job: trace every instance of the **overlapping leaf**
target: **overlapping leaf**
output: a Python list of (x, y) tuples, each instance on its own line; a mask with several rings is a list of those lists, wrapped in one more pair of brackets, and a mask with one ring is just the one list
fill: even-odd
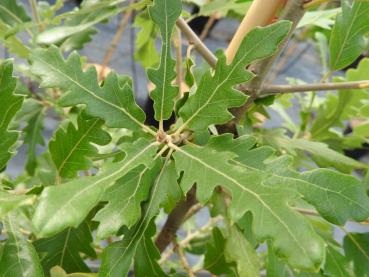
[(343, 244), (345, 255), (349, 261), (353, 261), (354, 269), (355, 276), (369, 276), (369, 233), (349, 233), (345, 236)]
[(2, 253), (0, 253), (0, 276), (5, 277), (13, 277), (17, 276), (28, 277), (42, 277), (44, 276), (40, 262), (37, 254), (34, 248), (30, 242), (21, 234), (19, 230), (19, 226), (16, 226), (16, 220), (13, 215), (7, 217), (5, 221), (5, 225), (8, 234), (8, 238), (3, 246)]
[(33, 200), (33, 197), (28, 195), (19, 195), (5, 191), (0, 189), (0, 219), (4, 218), (10, 211), (24, 205), (32, 204)]
[(364, 35), (369, 32), (369, 20), (368, 22), (369, 4), (367, 1), (353, 1), (352, 6), (348, 0), (341, 1), (342, 5), (342, 13), (337, 15), (336, 20), (330, 39), (330, 66), (331, 70), (339, 70), (351, 64), (365, 49), (365, 40)]
[(16, 78), (12, 77), (13, 67), (12, 63), (9, 61), (4, 61), (0, 66), (0, 102), (2, 106), (0, 113), (0, 170), (4, 167), (13, 154), (12, 148), (16, 142), (20, 134), (16, 131), (8, 130), (9, 125), (12, 119), (15, 115), (17, 111), (22, 107), (23, 97), (15, 94), (16, 82), (17, 84)]
[(219, 54), (218, 61), (213, 76), (210, 71), (207, 71), (202, 78), (195, 94), (189, 97), (185, 105), (180, 109), (179, 114), (184, 121), (183, 128), (188, 127), (193, 130), (198, 130), (206, 128), (212, 124), (221, 124), (230, 120), (232, 116), (227, 109), (233, 107), (241, 106), (245, 102), (247, 97), (242, 93), (234, 89), (235, 85), (247, 82), (255, 75), (244, 69), (253, 61), (268, 57), (276, 51), (278, 46), (286, 36), (290, 29), (290, 23), (286, 21), (278, 21), (280, 22), (261, 28), (257, 28), (249, 32), (243, 41), (232, 63), (227, 66), (224, 54)]
[(17, 1), (15, 0), (2, 0), (0, 3), (0, 20), (4, 21), (7, 25), (14, 26), (18, 24), (22, 24), (24, 22), (30, 21), (30, 17), (26, 14), (26, 12), (23, 6), (18, 5)]
[(365, 185), (354, 177), (334, 171), (326, 169), (318, 169), (311, 171), (300, 173), (290, 170), (292, 161), (289, 156), (282, 156), (265, 162), (275, 150), (269, 147), (262, 147), (251, 149), (255, 144), (255, 140), (251, 137), (242, 137), (234, 141), (230, 135), (225, 135), (214, 138), (210, 143), (211, 147), (219, 151), (223, 151), (227, 149), (237, 154), (237, 161), (247, 167), (243, 170), (257, 171), (265, 177), (263, 183), (273, 186), (276, 184), (281, 185), (287, 189), (293, 188), (300, 193), (305, 200), (314, 205), (321, 215), (326, 219), (335, 224), (343, 224), (348, 220), (363, 221), (369, 216), (369, 199), (365, 192)]
[(71, 121), (66, 128), (60, 127), (56, 132), (53, 139), (49, 142), (49, 150), (57, 170), (60, 177), (67, 178), (75, 177), (79, 170), (86, 170), (90, 168), (92, 163), (89, 157), (96, 155), (98, 152), (97, 148), (91, 144), (104, 145), (109, 143), (111, 139), (109, 134), (101, 129), (103, 122), (101, 119), (87, 117), (83, 114), (80, 114), (77, 121), (78, 125), (77, 129)]
[(149, 170), (143, 166), (141, 166), (134, 169), (125, 176), (117, 181), (115, 184), (106, 191), (102, 199), (109, 202), (106, 206), (96, 214), (95, 219), (100, 222), (97, 232), (97, 238), (104, 238), (110, 235), (113, 235), (124, 225), (131, 229), (133, 224), (137, 222), (141, 215), (141, 202), (145, 200), (148, 196), (152, 181), (156, 177), (151, 175), (158, 172), (154, 170)]
[[(166, 161), (161, 169), (161, 162), (157, 162), (156, 167), (158, 174), (151, 188), (150, 197), (143, 209), (141, 220), (126, 233), (122, 240), (114, 243), (105, 249), (100, 270), (100, 275), (103, 277), (107, 276), (111, 277), (116, 276), (126, 276), (132, 263), (134, 257), (138, 246), (146, 240), (145, 235), (153, 218), (157, 215), (160, 207), (166, 206), (168, 202), (178, 201), (180, 196), (177, 183), (177, 174), (172, 161)], [(178, 190), (173, 190), (176, 186)]]
[(158, 27), (159, 27), (162, 39), (162, 45), (160, 66), (156, 69), (149, 69), (147, 73), (149, 78), (156, 87), (149, 95), (154, 101), (155, 119), (159, 121), (169, 119), (172, 113), (174, 104), (174, 99), (178, 93), (178, 88), (171, 85), (176, 76), (175, 69), (175, 61), (172, 57), (171, 50), (171, 37), (175, 23), (181, 12), (182, 4), (180, 0), (155, 0), (154, 5), (149, 8), (149, 13), (152, 19)]
[(232, 226), (229, 228), (229, 232), (227, 236), (225, 248), (225, 257), (228, 262), (235, 262), (237, 266), (237, 270), (238, 276), (247, 277), (252, 277), (259, 276), (260, 274), (258, 257), (255, 250), (236, 226)]
[(322, 240), (317, 236), (309, 223), (288, 204), (299, 196), (292, 191), (276, 184), (272, 185), (265, 183), (269, 178), (267, 173), (248, 170), (231, 162), (238, 156), (229, 152), (216, 152), (210, 147), (198, 147), (190, 146), (180, 147), (172, 146), (177, 151), (174, 155), (178, 172), (184, 172), (181, 185), (184, 191), (188, 191), (195, 182), (197, 186), (197, 194), (199, 201), (204, 202), (208, 200), (216, 186), (222, 186), (232, 194), (232, 200), (229, 211), (231, 219), (236, 220), (241, 218), (247, 211), (251, 211), (253, 215), (253, 229), (258, 240), (263, 241), (267, 239), (273, 241), (273, 249), (281, 256), (287, 259), (290, 264), (297, 268), (309, 270), (319, 268), (324, 259), (324, 245)]
[[(40, 202), (37, 207), (33, 219), (33, 223), (39, 236), (42, 237), (51, 236), (63, 230), (67, 227), (77, 227), (83, 220), (94, 206), (100, 201), (103, 194), (106, 189), (134, 168), (142, 164), (149, 167), (153, 161), (153, 156), (156, 152), (157, 142), (151, 143), (143, 138), (134, 143), (124, 145), (124, 149), (126, 156), (122, 162), (116, 163), (108, 163), (102, 173), (95, 176), (86, 177), (71, 181), (60, 186), (49, 187), (44, 190), (40, 198)], [(62, 216), (63, 220), (59, 220)]]
[(34, 175), (37, 165), (37, 145), (44, 145), (44, 140), (42, 131), (43, 127), (44, 113), (45, 111), (41, 106), (32, 117), (28, 120), (28, 124), (24, 129), (25, 136), (24, 140), (26, 144), (28, 144), (27, 154), (26, 169), (28, 173), (32, 176)]
[(96, 70), (91, 66), (86, 72), (82, 71), (80, 56), (74, 52), (65, 60), (57, 48), (53, 46), (48, 49), (38, 49), (33, 51), (32, 56), (33, 63), (31, 69), (33, 73), (40, 76), (42, 80), (41, 85), (44, 87), (58, 87), (62, 89), (66, 92), (63, 96), (60, 102), (62, 106), (72, 106), (80, 104), (86, 104), (86, 113), (93, 117), (97, 117), (103, 119), (108, 127), (117, 128), (125, 128), (135, 130), (146, 128), (143, 124), (145, 117), (144, 113), (135, 102), (132, 89), (128, 82), (122, 82), (115, 73), (110, 73), (105, 80), (104, 85), (100, 88), (97, 78)]
[(35, 249), (42, 258), (41, 262), (44, 270), (47, 274), (53, 266), (61, 266), (67, 273), (79, 272), (90, 272), (89, 268), (85, 263), (81, 256), (80, 252), (91, 258), (95, 258), (96, 254), (91, 245), (93, 239), (92, 238), (90, 227), (85, 221), (77, 228), (68, 228), (62, 232), (52, 237), (38, 240), (34, 242)]

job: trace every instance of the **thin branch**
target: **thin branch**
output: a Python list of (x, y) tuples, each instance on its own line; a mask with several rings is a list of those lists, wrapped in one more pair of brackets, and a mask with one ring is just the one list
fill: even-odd
[(263, 86), (260, 92), (260, 96), (279, 94), (299, 92), (321, 91), (325, 91), (351, 89), (369, 89), (369, 80), (364, 80), (362, 81), (341, 82), (335, 83), (320, 83), (314, 84), (292, 85), (267, 85)]
[[(108, 66), (115, 51), (119, 43), (128, 23), (130, 18), (131, 18), (133, 11), (133, 9), (128, 9), (125, 13), (121, 20), (119, 24), (116, 32), (113, 38), (110, 46), (105, 54), (102, 66), (102, 68), (99, 75), (100, 79), (103, 79), (105, 72), (106, 67)], [(130, 5), (134, 3), (134, 0), (131, 0)]]
[(194, 186), (187, 194), (186, 199), (178, 203), (176, 206), (168, 216), (166, 221), (162, 229), (156, 239), (155, 243), (160, 252), (163, 252), (170, 243), (175, 239), (177, 230), (179, 229), (183, 222), (185, 217), (186, 217), (187, 213), (191, 208), (193, 206), (197, 203), (196, 194), (196, 187)]
[(38, 26), (39, 31), (42, 32), (44, 31), (44, 27), (42, 23), (41, 22), (38, 12), (37, 7), (37, 3), (36, 1), (38, 0), (29, 0), (29, 1), (31, 8), (34, 19), (36, 22)]
[(200, 40), (204, 41), (207, 37), (211, 29), (216, 21), (219, 17), (218, 12), (215, 12), (210, 16), (205, 25), (204, 28), (201, 33), (199, 39), (200, 37)]
[(250, 70), (255, 73), (256, 77), (249, 83), (244, 85), (239, 86), (239, 89), (245, 92), (250, 96), (244, 105), (240, 107), (231, 109), (232, 114), (234, 115), (234, 119), (227, 123), (221, 126), (218, 126), (218, 130), (222, 133), (236, 133), (236, 126), (243, 117), (245, 113), (256, 99), (260, 96), (261, 88), (272, 66), (282, 50), (283, 50), (289, 40), (292, 36), (296, 28), (298, 23), (304, 15), (305, 11), (303, 8), (304, 0), (289, 0), (286, 5), (281, 15), (280, 20), (288, 20), (293, 23), (292, 27), (288, 35), (284, 41), (274, 55), (270, 57), (254, 63), (250, 66)]
[(189, 264), (182, 248), (174, 241), (174, 245), (175, 245), (174, 249), (177, 253), (180, 259), (180, 262), (182, 266), (187, 273), (188, 276), (191, 277), (195, 277), (195, 275), (192, 270), (190, 265)]
[(317, 6), (330, 1), (332, 0), (311, 0), (313, 1), (309, 1), (305, 3), (303, 7), (305, 8), (303, 9), (309, 9)]
[(216, 57), (206, 46), (202, 41), (196, 34), (182, 17), (180, 17), (177, 21), (176, 23), (178, 27), (186, 37), (189, 43), (192, 44), (199, 53), (208, 63), (211, 67), (215, 68), (217, 62), (217, 58)]

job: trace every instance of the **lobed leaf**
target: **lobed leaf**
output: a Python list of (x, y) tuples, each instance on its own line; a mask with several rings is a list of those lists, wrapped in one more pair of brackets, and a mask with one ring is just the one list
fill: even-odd
[(28, 195), (19, 195), (5, 191), (0, 189), (0, 219), (4, 218), (9, 212), (17, 208), (25, 205), (29, 205), (33, 203), (33, 197)]
[(94, 219), (100, 222), (97, 232), (97, 238), (104, 238), (116, 234), (123, 225), (129, 228), (138, 221), (141, 215), (141, 203), (147, 199), (152, 182), (155, 177), (153, 174), (157, 173), (155, 169), (153, 171), (141, 166), (132, 170), (125, 176), (120, 179), (111, 187), (107, 190), (101, 200), (109, 201), (107, 205), (96, 214)]
[(28, 144), (27, 154), (26, 169), (29, 175), (34, 176), (37, 165), (37, 145), (43, 145), (45, 144), (42, 131), (43, 129), (44, 114), (45, 110), (41, 107), (28, 121), (27, 125), (23, 131), (25, 133), (24, 142), (26, 144)]
[(0, 251), (0, 276), (5, 277), (13, 277), (17, 276), (28, 277), (42, 277), (44, 276), (40, 262), (36, 252), (34, 248), (30, 242), (19, 232), (19, 227), (15, 225), (16, 220), (13, 215), (7, 217), (5, 221), (5, 225), (8, 234), (8, 238), (3, 246), (2, 255)]
[(278, 255), (286, 259), (294, 267), (306, 270), (313, 270), (319, 267), (324, 259), (324, 248), (322, 240), (317, 236), (309, 223), (288, 204), (299, 196), (292, 191), (276, 185), (272, 186), (265, 183), (268, 178), (267, 174), (248, 170), (231, 162), (236, 156), (228, 152), (216, 152), (209, 147), (202, 147), (186, 146), (181, 148), (173, 146), (176, 151), (174, 156), (178, 173), (183, 172), (183, 178), (181, 184), (183, 190), (187, 192), (193, 184), (197, 183), (197, 195), (200, 202), (206, 202), (216, 186), (221, 186), (227, 189), (232, 195), (232, 202), (230, 206), (230, 218), (235, 221), (239, 219), (249, 210), (253, 215), (253, 229), (257, 239), (261, 241), (272, 240), (274, 249)]
[(159, 67), (156, 69), (149, 69), (147, 72), (149, 78), (156, 87), (149, 95), (154, 101), (155, 119), (161, 122), (164, 120), (169, 119), (172, 113), (174, 105), (174, 99), (178, 93), (178, 87), (173, 87), (171, 84), (176, 77), (175, 68), (176, 61), (172, 58), (171, 49), (171, 37), (176, 21), (181, 14), (182, 6), (181, 0), (154, 0), (154, 5), (149, 7), (148, 11), (152, 19), (159, 28), (161, 33), (162, 41), (161, 58)]
[(353, 1), (352, 5), (349, 0), (341, 0), (342, 8), (342, 13), (338, 14), (336, 18), (336, 21), (331, 34), (329, 46), (330, 52), (330, 66), (331, 70), (339, 70), (351, 64), (365, 49), (365, 40), (364, 35), (369, 32), (369, 20), (368, 22), (369, 4), (367, 1)]
[(32, 52), (31, 57), (33, 61), (31, 71), (42, 78), (41, 86), (50, 88), (54, 87), (58, 87), (66, 92), (59, 103), (63, 106), (72, 106), (80, 104), (86, 105), (86, 113), (91, 116), (103, 119), (108, 127), (115, 128), (126, 128), (132, 130), (137, 130), (144, 129), (152, 133), (143, 123), (145, 119), (145, 115), (135, 102), (132, 89), (128, 82), (122, 82), (115, 73), (110, 73), (106, 78), (102, 87), (98, 83), (96, 71), (93, 67), (88, 68), (86, 72), (83, 72), (80, 60), (80, 56), (74, 51), (65, 61), (58, 49), (54, 45), (48, 49), (37, 49)]
[[(107, 164), (102, 173), (95, 176), (84, 177), (58, 186), (48, 187), (43, 191), (32, 220), (39, 237), (48, 237), (54, 235), (68, 227), (77, 227), (83, 220), (94, 206), (100, 201), (103, 194), (107, 188), (115, 183), (115, 181), (121, 178), (134, 168), (142, 164), (149, 167), (151, 165), (157, 146), (157, 142), (151, 143), (145, 139), (141, 139), (132, 144), (125, 144), (123, 149), (126, 153), (125, 159), (121, 162)], [(62, 222), (59, 218), (63, 218)]]
[(12, 77), (13, 67), (12, 63), (9, 61), (4, 61), (0, 66), (0, 103), (2, 104), (2, 108), (0, 112), (0, 170), (4, 167), (13, 154), (13, 148), (19, 136), (19, 131), (8, 130), (10, 124), (13, 118), (22, 105), (24, 97), (20, 95), (15, 94), (15, 91), (17, 82), (15, 77)]
[(355, 276), (369, 276), (369, 233), (347, 233), (344, 238), (343, 245), (345, 255), (350, 262), (353, 262)]
[(118, 277), (127, 275), (134, 258), (138, 246), (143, 243), (143, 240), (146, 240), (145, 235), (148, 230), (151, 222), (158, 212), (160, 207), (166, 206), (168, 202), (177, 202), (180, 195), (177, 190), (172, 189), (177, 186), (177, 181), (178, 177), (172, 161), (167, 160), (162, 167), (162, 162), (157, 162), (155, 167), (157, 177), (153, 182), (151, 189), (150, 196), (146, 204), (143, 209), (141, 220), (127, 232), (121, 241), (114, 242), (105, 249), (102, 259), (102, 264), (100, 269), (99, 276), (107, 276), (111, 277), (116, 276)]
[(41, 261), (44, 272), (50, 272), (50, 269), (56, 266), (61, 266), (67, 273), (80, 272), (90, 272), (89, 267), (85, 264), (84, 260), (79, 253), (82, 253), (88, 257), (96, 258), (96, 254), (94, 249), (91, 245), (93, 239), (89, 225), (85, 221), (77, 228), (68, 228), (62, 232), (52, 237), (36, 240), (34, 243), (35, 248), (42, 260)]
[[(365, 192), (365, 185), (354, 177), (331, 170), (327, 169), (317, 169), (301, 173), (291, 170), (292, 160), (287, 155), (272, 159), (270, 158), (274, 151), (271, 147), (262, 147), (251, 149), (255, 144), (255, 139), (251, 137), (242, 137), (234, 141), (230, 135), (224, 135), (215, 138), (210, 142), (210, 146), (218, 151), (224, 151), (227, 149), (237, 154), (238, 166), (244, 166), (245, 171), (253, 172), (255, 169), (260, 175), (264, 175), (264, 184), (272, 186), (282, 186), (286, 189), (295, 189), (306, 201), (315, 206), (322, 217), (335, 224), (343, 224), (348, 220), (361, 221), (366, 219), (369, 215), (369, 199)], [(243, 145), (240, 151), (239, 145)]]
[(0, 3), (0, 20), (11, 26), (15, 26), (31, 20), (29, 16), (27, 15), (25, 10), (23, 6), (18, 4), (16, 0), (2, 0)]
[(265, 58), (272, 55), (277, 50), (278, 46), (286, 37), (290, 29), (291, 23), (286, 21), (280, 21), (266, 27), (259, 27), (249, 32), (241, 44), (232, 63), (228, 65), (223, 54), (218, 54), (218, 61), (213, 75), (209, 70), (204, 74), (199, 84), (195, 94), (191, 95), (185, 104), (179, 111), (179, 115), (183, 119), (184, 123), (181, 129), (188, 127), (193, 130), (199, 130), (207, 128), (210, 124), (222, 124), (233, 118), (228, 109), (230, 108), (240, 106), (245, 103), (247, 97), (241, 92), (233, 88), (237, 85), (248, 82), (252, 79), (254, 75), (245, 69), (247, 65), (256, 60)]
[(97, 118), (89, 118), (83, 113), (79, 115), (77, 121), (78, 127), (77, 129), (71, 121), (66, 128), (60, 127), (56, 132), (53, 138), (49, 143), (49, 150), (59, 176), (65, 178), (74, 178), (80, 170), (87, 170), (91, 167), (92, 163), (89, 158), (96, 155), (98, 151), (96, 147), (92, 144), (101, 145), (105, 145), (109, 143), (111, 139), (110, 135), (102, 129), (103, 121)]

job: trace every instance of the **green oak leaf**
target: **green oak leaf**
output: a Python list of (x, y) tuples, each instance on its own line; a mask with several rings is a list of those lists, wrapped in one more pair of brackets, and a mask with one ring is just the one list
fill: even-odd
[(226, 239), (224, 254), (227, 262), (235, 262), (237, 266), (238, 276), (247, 277), (254, 277), (260, 275), (260, 267), (257, 254), (256, 255), (255, 249), (251, 246), (250, 242), (246, 239), (242, 232), (234, 225), (229, 228), (228, 233)]
[[(9, 52), (14, 54), (22, 58), (28, 58), (30, 50), (25, 44), (14, 35), (7, 34), (11, 31), (11, 27), (7, 25), (3, 22), (0, 19), (0, 41), (5, 48), (7, 48)], [(0, 6), (1, 8), (1, 4), (0, 2)]]
[(159, 67), (156, 69), (149, 69), (147, 72), (149, 78), (156, 87), (149, 95), (154, 100), (155, 120), (162, 122), (164, 120), (169, 119), (172, 113), (174, 105), (174, 99), (179, 92), (178, 87), (173, 87), (171, 83), (176, 78), (175, 67), (176, 63), (171, 54), (171, 37), (176, 21), (181, 14), (182, 6), (181, 0), (154, 0), (154, 5), (149, 7), (148, 11), (152, 19), (159, 28), (161, 33), (162, 41), (161, 58)]
[(99, 221), (100, 223), (97, 232), (97, 238), (105, 238), (116, 233), (124, 225), (130, 228), (137, 222), (141, 215), (141, 202), (147, 199), (152, 182), (152, 180), (156, 177), (152, 174), (157, 172), (154, 170), (149, 170), (143, 166), (141, 166), (134, 169), (117, 181), (114, 185), (107, 189), (102, 198), (103, 201), (108, 201), (108, 204), (96, 214), (94, 220)]
[(0, 3), (0, 20), (11, 26), (15, 26), (31, 20), (29, 16), (27, 14), (23, 6), (19, 5), (18, 4), (16, 0), (2, 0)]
[(154, 167), (158, 173), (151, 187), (150, 196), (146, 204), (144, 205), (141, 220), (126, 233), (121, 241), (114, 242), (105, 249), (102, 258), (102, 264), (100, 269), (99, 276), (103, 277), (107, 276), (111, 277), (116, 276), (126, 276), (132, 263), (138, 247), (145, 239), (145, 235), (149, 227), (151, 222), (158, 212), (160, 207), (166, 206), (168, 202), (178, 201), (178, 189), (174, 195), (172, 187), (178, 186), (177, 183), (178, 176), (175, 170), (173, 162), (169, 160), (165, 161), (162, 167), (159, 159), (155, 167)]
[(157, 262), (160, 258), (160, 253), (154, 244), (152, 238), (156, 233), (155, 222), (153, 221), (149, 226), (143, 238), (137, 248), (135, 256), (134, 269), (135, 276), (140, 277), (145, 277), (152, 276), (163, 277), (167, 276), (160, 266)]
[(355, 276), (369, 276), (369, 233), (347, 233), (345, 237), (344, 236), (343, 246), (346, 258), (350, 261), (352, 261), (354, 266), (354, 270)]
[(206, 250), (204, 260), (204, 269), (212, 273), (218, 275), (235, 273), (233, 274), (237, 277), (237, 271), (234, 264), (227, 262), (225, 256), (226, 240), (221, 231), (218, 227), (214, 227), (212, 231), (210, 239), (206, 245)]
[(43, 126), (44, 116), (45, 110), (41, 107), (28, 121), (27, 125), (23, 131), (25, 135), (24, 139), (24, 143), (28, 145), (27, 153), (26, 170), (30, 176), (34, 176), (37, 165), (37, 145), (40, 145), (44, 146), (45, 144), (42, 131), (43, 131)]
[(267, 185), (273, 186), (277, 184), (287, 189), (294, 188), (306, 201), (315, 206), (322, 217), (335, 224), (343, 224), (348, 220), (361, 221), (366, 219), (369, 215), (369, 199), (366, 194), (364, 184), (354, 177), (327, 169), (317, 169), (301, 173), (292, 170), (292, 159), (288, 156), (281, 156), (273, 159), (270, 158), (274, 151), (271, 147), (261, 147), (252, 149), (256, 142), (253, 137), (246, 136), (235, 140), (229, 134), (216, 137), (210, 142), (210, 146), (218, 151), (224, 151), (227, 149), (238, 155), (235, 159), (237, 164), (244, 167), (245, 171), (253, 172), (254, 170), (265, 177), (263, 183)]
[(135, 52), (134, 58), (142, 64), (144, 68), (152, 67), (157, 65), (160, 61), (160, 57), (156, 49), (155, 43), (157, 35), (156, 27), (154, 23), (150, 18), (147, 10), (146, 10), (136, 16), (134, 21), (133, 26), (140, 29), (136, 36), (135, 47), (136, 51)]
[(325, 272), (328, 276), (332, 276), (343, 277), (350, 276), (347, 269), (349, 268), (348, 263), (348, 259), (340, 253), (339, 248), (328, 245), (326, 249), (326, 260), (324, 268), (324, 274)]
[(19, 131), (8, 130), (10, 124), (13, 118), (22, 105), (24, 97), (19, 95), (15, 94), (15, 92), (17, 81), (16, 77), (12, 77), (13, 67), (12, 63), (8, 60), (0, 64), (0, 103), (2, 104), (2, 108), (0, 112), (0, 169), (4, 168), (7, 162), (11, 157), (13, 153), (13, 148), (19, 136)]
[(89, 225), (85, 221), (77, 228), (68, 228), (62, 232), (57, 234), (53, 237), (40, 239), (34, 242), (34, 246), (40, 257), (42, 257), (41, 262), (44, 272), (50, 272), (50, 269), (56, 266), (62, 267), (67, 273), (80, 272), (90, 272), (89, 268), (85, 263), (83, 258), (81, 257), (80, 253), (82, 253), (88, 257), (92, 258), (96, 258), (96, 254), (94, 249), (91, 245), (93, 239)]
[(91, 116), (103, 119), (108, 127), (115, 128), (125, 128), (133, 130), (143, 129), (149, 130), (143, 123), (145, 119), (145, 115), (135, 102), (132, 89), (128, 82), (122, 82), (116, 73), (110, 73), (106, 78), (102, 87), (99, 84), (96, 71), (94, 67), (89, 67), (85, 73), (82, 69), (80, 56), (74, 51), (65, 61), (59, 50), (54, 45), (48, 49), (37, 49), (32, 52), (31, 57), (33, 63), (30, 71), (42, 78), (41, 86), (51, 88), (58, 87), (66, 92), (59, 103), (63, 106), (72, 106), (80, 104), (86, 105), (86, 113)]
[(71, 121), (65, 128), (63, 126), (59, 127), (49, 144), (49, 152), (57, 170), (59, 176), (65, 178), (74, 178), (80, 170), (86, 170), (90, 169), (92, 162), (89, 158), (98, 154), (98, 149), (92, 144), (101, 145), (105, 145), (109, 143), (111, 139), (110, 135), (105, 131), (101, 129), (103, 122), (101, 119), (95, 118), (89, 118), (82, 112), (78, 117), (77, 122), (78, 126), (77, 129)]
[(182, 189), (186, 192), (196, 183), (197, 187), (197, 196), (200, 202), (204, 203), (208, 201), (214, 189), (218, 186), (222, 186), (233, 196), (229, 209), (230, 218), (235, 222), (250, 210), (253, 215), (253, 228), (256, 238), (260, 241), (271, 240), (275, 252), (280, 256), (286, 259), (293, 267), (305, 270), (315, 270), (319, 268), (324, 259), (324, 246), (323, 242), (303, 216), (293, 209), (289, 204), (300, 196), (297, 193), (280, 185), (266, 183), (268, 174), (260, 171), (249, 170), (245, 167), (232, 162), (238, 155), (228, 152), (217, 152), (208, 146), (202, 147), (189, 146), (179, 147), (172, 145), (175, 150), (174, 157), (178, 173), (183, 173), (181, 184)]
[(335, 24), (331, 33), (329, 46), (330, 52), (330, 66), (331, 70), (339, 70), (351, 64), (366, 48), (366, 44), (364, 35), (369, 32), (369, 20), (368, 22), (369, 4), (367, 1), (353, 1), (351, 5), (349, 0), (346, 0), (341, 1), (342, 7), (342, 13), (337, 15)]
[(179, 111), (179, 115), (183, 119), (184, 123), (181, 129), (188, 127), (193, 130), (199, 130), (207, 128), (210, 124), (222, 124), (233, 118), (227, 108), (240, 106), (245, 103), (247, 97), (241, 92), (234, 88), (236, 85), (248, 82), (255, 76), (244, 68), (253, 61), (271, 56), (277, 50), (278, 46), (286, 37), (290, 29), (291, 23), (286, 21), (279, 21), (278, 23), (272, 24), (266, 27), (259, 27), (249, 32), (241, 44), (232, 63), (228, 65), (224, 54), (220, 53), (218, 56), (218, 60), (214, 74), (209, 70), (204, 74), (195, 93), (191, 95), (185, 104)]
[(28, 277), (42, 277), (44, 276), (38, 255), (33, 246), (24, 236), (20, 233), (19, 228), (16, 224), (17, 221), (14, 215), (8, 215), (5, 220), (5, 227), (8, 234), (8, 238), (5, 242), (3, 246), (2, 255), (0, 251), (0, 276), (5, 277), (13, 277), (17, 276)]
[(31, 205), (35, 198), (29, 195), (17, 195), (17, 194), (6, 191), (0, 189), (0, 219), (4, 218), (9, 212), (21, 206), (27, 205)]
[[(101, 199), (105, 190), (125, 175), (134, 168), (142, 164), (149, 167), (152, 163), (153, 157), (156, 152), (157, 146), (156, 142), (151, 143), (145, 139), (141, 139), (132, 144), (128, 143), (123, 145), (123, 150), (126, 154), (125, 160), (117, 163), (108, 163), (99, 175), (77, 179), (58, 186), (47, 187), (42, 193), (40, 200), (33, 217), (33, 223), (39, 237), (48, 237), (54, 235), (68, 227), (77, 227), (92, 209)], [(60, 219), (61, 215), (63, 218), (62, 222)]]

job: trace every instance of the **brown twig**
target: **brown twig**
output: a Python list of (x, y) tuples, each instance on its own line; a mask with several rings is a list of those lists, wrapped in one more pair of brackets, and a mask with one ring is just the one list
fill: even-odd
[[(119, 23), (117, 30), (113, 38), (110, 46), (105, 54), (102, 66), (102, 68), (99, 75), (100, 80), (103, 79), (106, 67), (108, 66), (122, 36), (125, 30), (131, 16), (132, 16), (133, 10), (134, 9), (127, 9), (125, 13), (120, 22)], [(130, 5), (134, 3), (134, 0), (130, 0), (132, 1), (128, 4)]]
[(209, 33), (209, 32), (213, 26), (215, 22), (219, 16), (217, 12), (215, 12), (210, 16), (205, 25), (204, 28), (201, 33), (199, 39), (200, 37), (200, 40), (204, 41), (207, 37)]
[(178, 203), (177, 205), (168, 216), (168, 217), (163, 227), (155, 241), (156, 245), (160, 252), (163, 252), (170, 243), (175, 239), (177, 231), (183, 222), (188, 212), (191, 208), (193, 206), (197, 203), (196, 196), (196, 187), (194, 186), (187, 194), (186, 199)]

